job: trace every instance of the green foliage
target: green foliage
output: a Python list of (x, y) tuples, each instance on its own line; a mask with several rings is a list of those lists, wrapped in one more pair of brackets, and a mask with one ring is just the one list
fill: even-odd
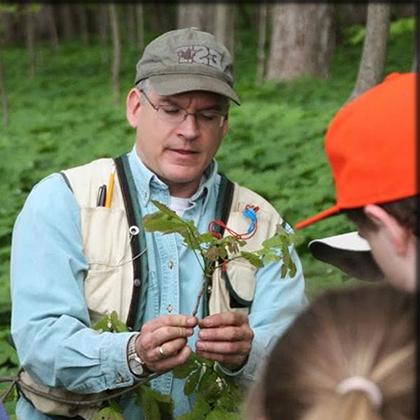
[(9, 333), (8, 329), (0, 332), (0, 368), (7, 366), (12, 368), (18, 366), (19, 362), (16, 353), (15, 349), (11, 346), (7, 340)]
[(163, 204), (156, 201), (152, 201), (154, 205), (158, 208), (157, 212), (147, 215), (143, 218), (143, 224), (146, 231), (153, 232), (157, 231), (166, 234), (173, 233), (177, 233), (182, 236), (185, 245), (192, 250), (199, 252), (203, 262), (203, 273), (206, 277), (210, 277), (215, 269), (219, 269), (224, 267), (224, 265), (237, 258), (244, 258), (257, 268), (262, 266), (266, 263), (278, 260), (282, 260), (281, 276), (285, 277), (289, 272), (292, 277), (297, 270), (290, 256), (289, 248), (292, 244), (292, 235), (288, 234), (282, 225), (277, 227), (277, 233), (272, 237), (263, 242), (261, 249), (253, 252), (241, 251), (241, 248), (246, 244), (245, 240), (230, 235), (222, 238), (218, 238), (208, 233), (200, 234), (191, 221), (187, 221), (183, 219)]
[(239, 419), (238, 402), (242, 397), (239, 386), (229, 377), (218, 368), (218, 364), (203, 358), (193, 352), (185, 364), (177, 367), (173, 371), (174, 378), (185, 379), (184, 391), (185, 395), (190, 395), (194, 393), (195, 399), (191, 412), (185, 414), (177, 417), (177, 420), (214, 419), (227, 419), (225, 418)]
[(173, 405), (173, 401), (169, 395), (160, 394), (147, 386), (141, 386), (138, 390), (136, 400), (138, 404), (142, 407), (145, 419), (146, 420), (163, 420), (172, 418)]
[[(220, 269), (230, 262), (237, 258), (244, 258), (256, 267), (260, 267), (269, 262), (281, 260), (281, 277), (294, 276), (296, 272), (296, 267), (290, 255), (290, 248), (293, 243), (293, 235), (287, 232), (284, 226), (278, 226), (276, 234), (262, 243), (262, 248), (253, 252), (240, 251), (242, 247), (246, 244), (245, 240), (230, 236), (220, 238), (209, 234), (200, 234), (190, 221), (185, 221), (174, 212), (161, 203), (153, 201), (158, 211), (143, 218), (143, 226), (147, 232), (178, 233), (183, 237), (185, 245), (194, 251), (199, 253), (203, 262), (202, 266), (204, 277), (203, 285), (192, 314), (195, 315), (199, 302), (203, 295), (208, 279), (216, 269)], [(193, 352), (188, 361), (183, 365), (173, 369), (174, 378), (185, 379), (184, 394), (188, 396), (194, 394), (196, 398), (191, 412), (180, 417), (181, 420), (196, 419), (213, 419), (238, 418), (238, 402), (241, 396), (238, 385), (218, 368), (218, 364), (200, 357)], [(153, 403), (149, 409), (154, 407)]]
[[(390, 39), (393, 40), (401, 36), (409, 35), (414, 33), (415, 29), (415, 18), (403, 18), (390, 23), (389, 36)], [(346, 43), (353, 46), (360, 45), (363, 43), (366, 32), (366, 27), (362, 25), (355, 25), (350, 27), (349, 27), (344, 30), (344, 37)]]
[(123, 322), (118, 319), (118, 315), (115, 310), (110, 313), (106, 315), (95, 323), (92, 328), (101, 332), (107, 331), (110, 332), (124, 332), (128, 331), (127, 326)]
[[(94, 41), (87, 47), (75, 42), (61, 42), (59, 53), (54, 51), (49, 44), (37, 44), (36, 76), (31, 80), (20, 77), (27, 64), (27, 55), (22, 46), (2, 49), (5, 82), (9, 103), (9, 127), (0, 126), (0, 197), (0, 328), (9, 324), (10, 312), (9, 260), (12, 227), (17, 215), (33, 185), (49, 173), (80, 164), (99, 157), (116, 156), (131, 149), (135, 134), (125, 119), (123, 94), (117, 108), (113, 102), (109, 62), (111, 56), (108, 50)], [(269, 200), (291, 225), (303, 218), (319, 211), (333, 203), (333, 186), (330, 172), (323, 150), (323, 135), (331, 117), (343, 104), (351, 92), (356, 78), (362, 43), (344, 42), (334, 50), (329, 79), (302, 78), (289, 83), (266, 83), (260, 87), (255, 87), (257, 32), (247, 29), (235, 32), (235, 84), (242, 102), (240, 107), (232, 106), (229, 119), (230, 130), (217, 155), (220, 169), (230, 178), (259, 193)], [(341, 215), (309, 227), (296, 235), (297, 247), (304, 269), (307, 290), (311, 297), (330, 287), (348, 287), (356, 282), (332, 267), (317, 261), (309, 255), (306, 244), (310, 239), (348, 231), (353, 226)], [(411, 70), (415, 31), (413, 19), (403, 19), (391, 23), (385, 68), (385, 74), (396, 71), (403, 72)], [(122, 48), (121, 91), (125, 92), (131, 87), (138, 50), (133, 45)], [(10, 361), (0, 367), (3, 375), (13, 374), (16, 368)], [(147, 32), (146, 40), (150, 41), (155, 34)], [(13, 405), (7, 404), (9, 414), (13, 413)], [(350, 30), (349, 34), (360, 32), (360, 28)], [(4, 4), (2, 9), (17, 6)]]
[(119, 405), (114, 401), (110, 401), (108, 406), (102, 409), (97, 413), (95, 415), (92, 420), (124, 420), (123, 412), (122, 411)]

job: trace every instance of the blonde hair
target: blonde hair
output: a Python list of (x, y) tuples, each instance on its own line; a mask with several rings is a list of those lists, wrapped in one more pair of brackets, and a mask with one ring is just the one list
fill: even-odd
[[(270, 420), (402, 420), (415, 418), (415, 296), (386, 285), (371, 285), (336, 291), (330, 291), (321, 296), (303, 313), (296, 320), (274, 347), (264, 372), (260, 391), (263, 417)], [(337, 385), (345, 379), (354, 376), (362, 377), (379, 389), (382, 402), (376, 407), (368, 392), (353, 388), (344, 393), (338, 392)]]

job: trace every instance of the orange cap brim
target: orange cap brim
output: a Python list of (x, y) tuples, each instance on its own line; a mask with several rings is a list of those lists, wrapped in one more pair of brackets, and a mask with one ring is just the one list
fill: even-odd
[(337, 204), (319, 213), (309, 218), (299, 222), (295, 224), (295, 229), (298, 230), (302, 229), (318, 221), (336, 214), (340, 211), (340, 209)]

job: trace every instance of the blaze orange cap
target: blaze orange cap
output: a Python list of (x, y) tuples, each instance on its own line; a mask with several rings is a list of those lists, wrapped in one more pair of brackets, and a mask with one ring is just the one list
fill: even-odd
[(336, 204), (329, 208), (311, 217), (296, 224), (296, 229), (301, 229), (318, 221), (344, 210), (361, 207), (370, 204), (387, 202), (410, 197), (418, 194), (416, 179), (416, 73), (401, 74), (392, 72), (383, 82), (368, 90), (339, 110), (330, 123), (325, 139), (325, 150), (332, 172), (336, 193)]

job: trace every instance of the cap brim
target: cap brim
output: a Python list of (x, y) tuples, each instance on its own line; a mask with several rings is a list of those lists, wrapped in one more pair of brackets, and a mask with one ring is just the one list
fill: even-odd
[(232, 88), (226, 82), (216, 79), (216, 78), (203, 75), (179, 74), (173, 75), (159, 75), (151, 76), (149, 79), (154, 89), (158, 95), (165, 96), (178, 94), (193, 91), (206, 91), (215, 93), (227, 97), (240, 106), (240, 101), (238, 96)]
[(333, 206), (311, 217), (299, 222), (295, 224), (295, 229), (299, 230), (300, 229), (304, 228), (318, 221), (336, 214), (340, 212), (340, 208), (336, 205)]
[(314, 240), (309, 243), (309, 249), (313, 256), (319, 260), (334, 266), (350, 276), (361, 280), (372, 281), (383, 280), (384, 275), (372, 256), (371, 249), (368, 242), (359, 236), (357, 232), (343, 234)]

